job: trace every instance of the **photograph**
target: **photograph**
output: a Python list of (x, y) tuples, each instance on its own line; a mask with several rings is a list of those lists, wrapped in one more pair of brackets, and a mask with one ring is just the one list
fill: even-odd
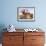
[(17, 20), (20, 21), (34, 21), (35, 19), (35, 7), (18, 7), (17, 10)]

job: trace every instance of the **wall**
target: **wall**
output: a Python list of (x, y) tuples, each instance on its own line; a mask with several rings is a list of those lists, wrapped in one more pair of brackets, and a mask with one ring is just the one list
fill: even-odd
[[(2, 24), (6, 26), (10, 24), (12, 24), (16, 26), (14, 27), (20, 28), (24, 28), (35, 27), (39, 27), (39, 26), (43, 28), (46, 28), (46, 20), (45, 22), (46, 18), (46, 4), (45, 6), (46, 2), (45, 0), (44, 1), (42, 0), (1, 0), (1, 11), (0, 20), (0, 24)], [(18, 22), (17, 19), (17, 7), (23, 7), (21, 6), (30, 7), (35, 7), (35, 22)]]

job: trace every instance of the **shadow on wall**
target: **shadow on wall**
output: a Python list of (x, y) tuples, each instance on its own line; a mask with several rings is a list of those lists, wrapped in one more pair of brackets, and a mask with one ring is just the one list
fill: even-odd
[(6, 28), (4, 24), (0, 24), (0, 43), (2, 43), (2, 38), (3, 34), (1, 34), (7, 30), (5, 29), (4, 31), (4, 28)]

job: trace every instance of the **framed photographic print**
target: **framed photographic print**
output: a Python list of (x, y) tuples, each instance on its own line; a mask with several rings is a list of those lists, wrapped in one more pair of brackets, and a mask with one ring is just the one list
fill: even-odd
[(35, 21), (35, 7), (18, 7), (17, 10), (17, 20), (20, 21), (27, 21), (32, 22), (30, 21)]

